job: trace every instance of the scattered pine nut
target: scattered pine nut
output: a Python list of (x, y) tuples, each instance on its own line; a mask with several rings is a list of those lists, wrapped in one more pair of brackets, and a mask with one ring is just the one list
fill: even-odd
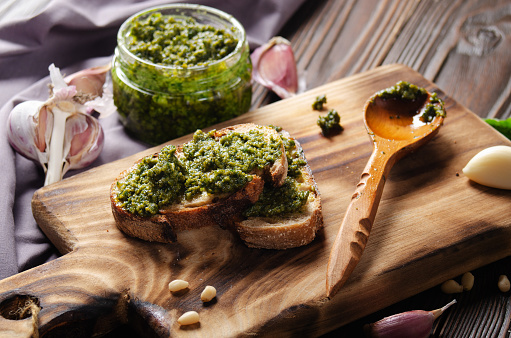
[(463, 286), (451, 279), (444, 282), (441, 286), (441, 290), (445, 293), (447, 294), (460, 293), (463, 291)]
[(178, 279), (171, 281), (168, 286), (170, 292), (175, 292), (183, 290), (189, 287), (189, 283), (186, 281)]
[(212, 286), (207, 285), (201, 294), (201, 300), (204, 302), (208, 302), (212, 300), (212, 299), (216, 297), (216, 289)]
[(463, 290), (468, 291), (470, 291), (472, 288), (474, 284), (474, 277), (472, 273), (468, 272), (467, 272), (462, 276), (461, 281), (461, 285), (463, 286)]
[(188, 311), (179, 317), (177, 321), (179, 325), (189, 325), (197, 323), (200, 321), (199, 314), (195, 311)]
[(500, 275), (498, 281), (498, 287), (501, 292), (508, 292), (510, 289), (511, 288), (509, 279), (508, 278), (506, 275)]

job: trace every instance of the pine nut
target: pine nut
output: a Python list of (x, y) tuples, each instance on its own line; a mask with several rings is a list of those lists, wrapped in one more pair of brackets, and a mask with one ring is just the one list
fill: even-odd
[(509, 279), (508, 278), (506, 275), (500, 275), (498, 281), (498, 287), (501, 292), (508, 292), (510, 289), (511, 288)]
[(179, 325), (189, 325), (197, 323), (200, 321), (199, 314), (195, 311), (188, 311), (179, 317), (177, 321)]
[(470, 291), (472, 288), (474, 284), (474, 277), (472, 273), (468, 272), (467, 272), (462, 276), (461, 281), (461, 285), (462, 285), (464, 290), (466, 291)]
[(441, 286), (441, 290), (445, 293), (447, 294), (460, 293), (463, 291), (463, 286), (459, 284), (455, 281), (451, 279), (444, 282)]
[(189, 287), (189, 283), (186, 281), (178, 279), (171, 281), (168, 286), (170, 292), (176, 292), (182, 290), (183, 290)]
[(201, 300), (204, 302), (208, 302), (212, 300), (212, 299), (216, 297), (216, 289), (212, 286), (207, 285), (201, 294)]

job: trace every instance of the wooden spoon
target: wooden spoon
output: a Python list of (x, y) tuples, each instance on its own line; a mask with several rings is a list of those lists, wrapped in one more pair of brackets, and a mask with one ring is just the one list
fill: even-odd
[[(374, 145), (372, 154), (363, 172), (333, 245), (328, 263), (326, 285), (327, 297), (333, 297), (345, 282), (359, 261), (364, 250), (372, 227), (381, 197), (386, 179), (392, 167), (400, 158), (429, 141), (438, 131), (443, 122), (445, 114), (443, 103), (426, 90), (415, 99), (406, 99), (402, 97), (383, 98), (379, 92), (370, 98), (365, 105), (364, 122)], [(438, 114), (429, 122), (423, 122), (421, 117), (425, 110), (428, 103), (441, 110), (442, 114)]]

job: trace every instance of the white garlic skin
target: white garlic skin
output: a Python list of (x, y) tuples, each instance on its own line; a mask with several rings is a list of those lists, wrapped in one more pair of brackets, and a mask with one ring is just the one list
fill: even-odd
[(511, 146), (495, 146), (484, 149), (472, 158), (463, 169), (463, 174), (471, 180), (482, 185), (495, 188), (504, 189), (511, 189)]

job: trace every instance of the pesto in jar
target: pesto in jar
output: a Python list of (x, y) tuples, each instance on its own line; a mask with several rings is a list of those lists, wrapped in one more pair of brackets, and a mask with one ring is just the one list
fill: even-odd
[(251, 130), (246, 133), (232, 132), (217, 139), (213, 138), (214, 131), (208, 133), (198, 130), (191, 141), (183, 146), (182, 156), (175, 157), (176, 148), (172, 146), (167, 146), (162, 149), (157, 157), (149, 156), (145, 158), (122, 180), (117, 182), (117, 202), (119, 206), (131, 213), (142, 216), (150, 216), (155, 214), (162, 208), (183, 198), (189, 200), (204, 192), (211, 194), (233, 193), (241, 188), (252, 179), (252, 172), (273, 164), (281, 155), (282, 139), (277, 137), (268, 139), (261, 130)]
[(252, 92), (251, 79), (252, 68), (248, 45), (243, 27), (231, 16), (209, 7), (197, 5), (175, 4), (137, 14), (126, 21), (118, 32), (118, 43), (113, 60), (112, 75), (114, 100), (121, 121), (131, 135), (149, 144), (155, 145), (193, 132), (198, 129), (236, 117), (248, 111), (251, 105)]
[(198, 24), (194, 18), (181, 18), (167, 15), (163, 15), (159, 12), (153, 12), (146, 18), (133, 22), (126, 41), (128, 50), (135, 55), (156, 64), (167, 66), (193, 67), (206, 65), (210, 62), (219, 60), (227, 56), (235, 50), (238, 40), (228, 31), (208, 25)]

